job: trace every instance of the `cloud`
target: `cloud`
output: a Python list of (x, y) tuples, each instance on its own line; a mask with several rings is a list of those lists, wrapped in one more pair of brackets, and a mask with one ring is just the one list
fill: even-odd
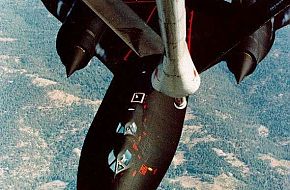
[(0, 37), (0, 42), (13, 42), (17, 40), (18, 39), (12, 38), (6, 38)]

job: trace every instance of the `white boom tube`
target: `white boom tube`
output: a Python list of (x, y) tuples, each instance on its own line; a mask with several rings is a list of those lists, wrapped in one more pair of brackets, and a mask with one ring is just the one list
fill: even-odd
[(191, 58), (187, 45), (186, 40), (186, 19), (185, 0), (156, 0), (160, 26), (163, 43), (165, 50), (164, 58), (163, 59), (163, 63), (158, 66), (152, 75), (152, 84), (155, 90), (159, 91), (171, 97), (179, 98), (187, 96), (194, 93), (198, 89), (200, 85), (200, 78)]

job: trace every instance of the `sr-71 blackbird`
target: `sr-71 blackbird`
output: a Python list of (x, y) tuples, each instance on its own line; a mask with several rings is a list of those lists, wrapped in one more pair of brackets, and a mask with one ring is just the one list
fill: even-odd
[(199, 74), (213, 66), (221, 61), (225, 61), (239, 84), (248, 75), (252, 74), (257, 66), (268, 53), (275, 39), (275, 31), (290, 23), (290, 0), (155, 0), (42, 0), (47, 9), (58, 19), (63, 23), (57, 35), (56, 48), (62, 62), (66, 68), (67, 76), (71, 75), (77, 70), (84, 68), (95, 55), (115, 75), (85, 139), (80, 158), (77, 185), (77, 189), (136, 189), (145, 190), (156, 189), (168, 169), (176, 150), (182, 130), (188, 96), (196, 91), (200, 84)]

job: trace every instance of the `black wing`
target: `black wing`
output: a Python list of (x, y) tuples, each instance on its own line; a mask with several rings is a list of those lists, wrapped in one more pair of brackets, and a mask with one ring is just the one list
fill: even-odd
[[(275, 18), (273, 31), (286, 25), (289, 24), (289, 8), (290, 0), (258, 0), (250, 6), (239, 6), (235, 3), (230, 4), (222, 0), (186, 0), (188, 22), (187, 41), (191, 52), (192, 58), (199, 72), (201, 73), (225, 58), (226, 55), (246, 37), (252, 34), (272, 19)], [(98, 58), (112, 70), (117, 63), (123, 60), (133, 59), (137, 57), (120, 38), (109, 28), (100, 28), (102, 36), (93, 43), (99, 51), (95, 52)], [(157, 33), (159, 33), (158, 17), (155, 5), (155, 1), (149, 0), (127, 0), (126, 3)], [(62, 21), (67, 20), (76, 4), (81, 4), (79, 0), (42, 0), (50, 12)], [(95, 14), (95, 18), (83, 16), (82, 21), (77, 25), (84, 25), (90, 19), (99, 19)], [(84, 15), (91, 10), (78, 13)], [(123, 30), (124, 34), (132, 30)], [(259, 62), (264, 56), (257, 58)], [(269, 44), (272, 44), (273, 40), (271, 38)], [(91, 52), (89, 57), (90, 59), (92, 55)], [(271, 46), (264, 49), (269, 49)]]
[(194, 11), (193, 14), (191, 26), (188, 30), (192, 33), (188, 35), (191, 41), (190, 47), (192, 58), (199, 72), (203, 72), (220, 61), (224, 59), (224, 56), (246, 37), (252, 34), (273, 18), (276, 16), (283, 15), (286, 10), (289, 12), (290, 0), (258, 0), (254, 3), (252, 5), (243, 7), (235, 4), (235, 3), (230, 4), (223, 1), (215, 0), (217, 1), (197, 0), (193, 1), (187, 0), (187, 6), (189, 7), (189, 11)]

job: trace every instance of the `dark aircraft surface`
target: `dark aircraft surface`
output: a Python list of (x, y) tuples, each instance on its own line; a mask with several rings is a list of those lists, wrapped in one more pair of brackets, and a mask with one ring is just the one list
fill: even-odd
[[(162, 63), (163, 51), (159, 41), (160, 32), (158, 12), (156, 8), (156, 2), (151, 0), (127, 0), (123, 1), (113, 0), (109, 1), (85, 0), (41, 0), (48, 10), (63, 23), (58, 33), (56, 47), (61, 60), (65, 66), (68, 76), (85, 67), (94, 56), (98, 57), (113, 73), (114, 77), (86, 137), (83, 147), (79, 164), (77, 188), (81, 190), (86, 189), (142, 189), (147, 190), (156, 189), (168, 169), (177, 147), (181, 135), (186, 108), (186, 97), (180, 98), (171, 97), (157, 91), (152, 87), (151, 76), (157, 66)], [(199, 74), (213, 66), (221, 61), (226, 61), (229, 69), (234, 75), (238, 83), (253, 72), (257, 66), (268, 53), (275, 39), (275, 31), (290, 23), (290, 0), (235, 0), (231, 1), (213, 0), (186, 0), (186, 40), (191, 57)], [(98, 2), (114, 3), (121, 6), (128, 5), (131, 9), (124, 9), (124, 15), (136, 13), (153, 31), (136, 27), (116, 27), (118, 18), (114, 18), (118, 11), (116, 7)], [(108, 13), (113, 19), (112, 23), (103, 17)], [(147, 39), (151, 38), (145, 45), (142, 40)], [(128, 16), (128, 22), (132, 22)]]

